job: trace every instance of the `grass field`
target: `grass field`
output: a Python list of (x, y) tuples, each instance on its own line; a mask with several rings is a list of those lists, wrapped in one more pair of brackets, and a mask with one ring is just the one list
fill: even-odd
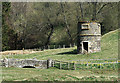
[(93, 70), (95, 69), (89, 70), (91, 69), (85, 70), (87, 69), (83, 70), (60, 70), (55, 68), (45, 69), (34, 69), (28, 68), (30, 69), (25, 68), (27, 69), (15, 68), (3, 68), (3, 80), (6, 81), (86, 81), (84, 80), (89, 81), (107, 81), (111, 80), (112, 81), (116, 81), (118, 77), (118, 73), (117, 70), (101, 70), (97, 69)]
[[(88, 55), (82, 55), (76, 54), (76, 51), (77, 47), (70, 48), (54, 49), (49, 50), (41, 51), (37, 53), (27, 54), (21, 55), (23, 54), (9, 56), (9, 58), (18, 58), (23, 59), (36, 58), (41, 60), (45, 60), (50, 58), (53, 59), (65, 61), (73, 60), (84, 59), (105, 59), (114, 58), (118, 58), (118, 30), (117, 30), (113, 32), (110, 32), (110, 33), (103, 36), (101, 42), (101, 50), (102, 48), (101, 52), (93, 53), (92, 53)], [(7, 55), (6, 57), (8, 57)]]
[[(83, 80), (90, 81), (108, 81), (117, 80), (118, 76), (118, 70), (104, 69), (90, 69), (72, 70), (60, 70), (55, 68), (45, 69), (38, 69), (16, 68), (3, 68), (3, 80), (10, 81), (45, 81), (85, 81)], [(50, 58), (53, 59), (63, 61), (67, 61), (85, 59), (103, 59), (118, 58), (118, 30), (115, 30), (103, 36), (101, 42), (101, 52), (93, 53), (86, 55), (82, 55), (76, 54), (76, 48), (78, 47), (68, 48), (54, 49), (50, 50), (46, 50), (31, 54), (27, 54), (21, 55), (23, 54), (15, 55), (6, 55), (6, 57), (12, 58), (27, 59), (32, 58), (36, 58), (40, 60), (46, 60)]]

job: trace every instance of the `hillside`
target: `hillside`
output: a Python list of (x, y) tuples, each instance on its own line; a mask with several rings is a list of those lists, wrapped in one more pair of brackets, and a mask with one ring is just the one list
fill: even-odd
[[(42, 69), (20, 68), (7, 68), (3, 67), (2, 70), (2, 74), (4, 82), (5, 81), (116, 81), (118, 78), (118, 70), (116, 69), (88, 69), (70, 70), (62, 70), (55, 68), (46, 69)], [(95, 59), (101, 58), (99, 59), (117, 58), (118, 56), (118, 30), (116, 30), (109, 33), (108, 33), (102, 37), (101, 43), (102, 51), (97, 53), (93, 53), (88, 55), (77, 55), (75, 49), (76, 51), (76, 47), (70, 48), (61, 49), (57, 49), (41, 51), (37, 53), (30, 54), (18, 55), (12, 55), (8, 57), (12, 58), (31, 58), (36, 57), (36, 58), (41, 60), (42, 59), (49, 59), (47, 58), (55, 59), (63, 61), (75, 60), (82, 59)]]
[(21, 59), (27, 58), (25, 59), (32, 58), (36, 58), (41, 60), (41, 59), (45, 60), (43, 59), (47, 59), (49, 58), (58, 60), (67, 61), (71, 60), (86, 59), (102, 59), (117, 58), (118, 56), (118, 30), (117, 30), (110, 32), (102, 36), (101, 43), (101, 52), (93, 53), (86, 55), (82, 55), (76, 54), (76, 51), (77, 47), (69, 48), (54, 49), (42, 51), (36, 53), (28, 54), (21, 55), (21, 54), (17, 55), (13, 55), (8, 57), (17, 58), (21, 58), (19, 59), (23, 58)]

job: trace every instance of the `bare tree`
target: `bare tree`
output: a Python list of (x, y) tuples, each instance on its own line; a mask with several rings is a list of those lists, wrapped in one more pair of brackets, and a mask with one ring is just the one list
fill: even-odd
[(70, 29), (70, 27), (68, 23), (67, 18), (65, 11), (65, 6), (67, 6), (67, 5), (66, 1), (65, 3), (60, 3), (61, 5), (61, 10), (63, 15), (65, 27), (66, 27), (66, 31), (70, 39), (70, 43), (72, 44), (73, 47), (73, 39), (69, 29)]
[(97, 9), (98, 2), (92, 2), (93, 10), (92, 21), (98, 20), (97, 19), (97, 15), (101, 12), (103, 8), (109, 5), (111, 3), (104, 3), (100, 6), (101, 7)]
[(59, 10), (55, 12), (52, 11), (52, 9), (50, 5), (50, 3), (46, 3), (48, 6), (48, 10), (50, 13), (51, 14), (55, 13), (54, 14), (54, 18), (55, 16), (54, 22), (51, 21), (51, 19), (50, 15), (46, 14), (46, 11), (43, 7), (43, 12), (45, 13), (43, 13), (46, 18), (47, 22), (48, 27), (47, 25), (48, 29), (50, 29), (50, 31), (51, 32), (47, 33), (47, 39), (45, 43), (45, 44), (46, 49), (48, 45), (49, 45), (51, 37), (54, 32), (54, 27), (55, 29), (54, 23), (58, 20), (59, 12), (60, 14)]
[[(14, 31), (16, 31), (16, 37), (18, 37), (19, 35), (19, 38), (14, 38), (16, 39), (14, 45), (15, 43), (15, 47), (17, 50), (17, 42), (21, 41), (21, 47), (18, 48), (25, 48), (25, 41), (26, 33), (25, 35), (26, 31), (26, 24), (27, 20), (26, 17), (27, 3), (25, 2), (17, 3), (19, 2), (12, 2), (11, 4), (11, 8), (10, 17), (11, 15), (10, 20), (10, 24), (13, 28)], [(18, 36), (17, 35), (18, 33)]]

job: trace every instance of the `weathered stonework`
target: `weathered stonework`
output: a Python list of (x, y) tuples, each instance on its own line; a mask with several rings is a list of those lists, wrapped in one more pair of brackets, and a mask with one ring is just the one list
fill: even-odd
[(77, 49), (78, 53), (82, 53), (82, 54), (86, 53), (90, 53), (99, 52), (101, 49), (100, 43), (101, 39), (101, 27), (99, 23), (95, 22), (79, 22), (78, 25), (78, 40)]
[(22, 68), (27, 67), (31, 67), (45, 69), (51, 67), (52, 61), (53, 60), (43, 60), (29, 59), (2, 59), (4, 60), (0, 60), (0, 65), (4, 67), (17, 67)]

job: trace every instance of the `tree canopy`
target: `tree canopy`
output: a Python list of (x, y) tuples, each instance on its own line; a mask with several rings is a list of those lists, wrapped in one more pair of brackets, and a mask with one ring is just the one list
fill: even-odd
[(76, 43), (77, 33), (77, 23), (80, 21), (95, 21), (100, 22), (102, 26), (101, 31), (102, 29), (102, 35), (110, 31), (114, 30), (118, 28), (118, 3), (114, 3), (102, 2), (90, 2), (92, 3), (87, 2), (81, 3), (83, 2), (58, 2), (60, 3), (46, 2), (43, 3), (39, 2), (35, 3), (35, 2), (11, 2), (3, 2), (2, 17), (3, 15), (2, 24), (3, 32), (2, 30), (3, 37), (2, 35), (3, 45), (3, 50), (17, 49), (28, 48), (35, 48), (49, 45), (56, 44), (62, 44), (60, 45), (67, 44), (65, 45)]

